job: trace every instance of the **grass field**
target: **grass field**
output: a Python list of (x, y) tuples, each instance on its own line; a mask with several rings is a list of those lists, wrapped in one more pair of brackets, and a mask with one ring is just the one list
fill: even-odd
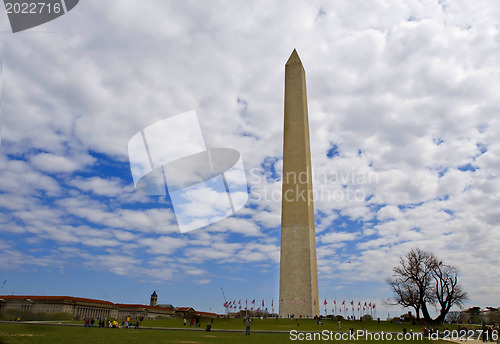
[[(293, 329), (304, 331), (322, 331), (324, 328), (332, 331), (348, 331), (351, 327), (355, 331), (364, 329), (368, 331), (378, 332), (382, 331), (387, 332), (402, 332), (404, 328), (418, 332), (422, 331), (424, 326), (414, 325), (407, 323), (400, 324), (383, 321), (379, 323), (376, 321), (342, 321), (340, 330), (338, 327), (338, 321), (331, 319), (322, 319), (323, 325), (317, 323), (317, 321), (310, 319), (301, 319), (300, 321), (288, 319), (264, 319), (258, 319), (253, 319), (252, 330), (262, 330), (289, 331)], [(144, 320), (143, 327), (162, 327), (183, 328), (183, 319), (161, 319), (159, 320)], [(235, 329), (244, 330), (243, 318), (235, 319), (214, 319), (213, 329)], [(200, 328), (204, 329), (210, 319), (202, 319)], [(445, 325), (450, 329), (455, 329), (458, 325)], [(190, 328), (188, 323), (185, 328)]]
[[(289, 331), (293, 329), (304, 331), (321, 331), (324, 329), (335, 331), (348, 331), (351, 327), (355, 331), (364, 329), (373, 332), (402, 332), (405, 327), (408, 331), (411, 329), (415, 332), (421, 332), (424, 326), (407, 323), (400, 324), (383, 321), (379, 323), (376, 321), (342, 321), (339, 330), (337, 320), (327, 319), (322, 319), (323, 324), (317, 324), (317, 321), (310, 319), (301, 319), (300, 321), (288, 319), (279, 319), (277, 322), (275, 318), (263, 319), (253, 318), (252, 330)], [(190, 329), (189, 323), (184, 327), (182, 318), (176, 319), (145, 320), (142, 327), (186, 328)], [(244, 330), (243, 319), (241, 318), (222, 319), (213, 319), (212, 329), (219, 329)], [(201, 319), (200, 329), (205, 329), (206, 325), (210, 322), (210, 319)], [(441, 330), (445, 328), (452, 330), (456, 329), (458, 325), (447, 325), (438, 327)], [(83, 325), (83, 321), (64, 321), (61, 323)]]
[[(289, 330), (306, 331), (348, 331), (351, 326), (355, 332), (363, 328), (371, 332), (401, 332), (403, 327), (412, 328), (401, 324), (392, 324), (384, 322), (377, 325), (376, 321), (359, 323), (354, 321), (345, 321), (339, 330), (335, 321), (324, 321), (324, 325), (318, 325), (312, 320), (301, 319), (299, 327), (294, 320), (282, 319), (278, 321), (271, 319), (255, 319), (252, 328), (252, 333), (249, 337), (242, 332), (219, 332), (215, 330), (223, 329), (244, 330), (242, 319), (214, 319), (213, 331), (195, 330), (187, 325), (187, 330), (121, 329), (97, 328), (11, 323), (0, 323), (0, 344), (9, 344), (32, 343), (48, 344), (67, 343), (73, 344), (96, 343), (140, 344), (155, 343), (251, 343), (291, 343)], [(183, 328), (182, 319), (146, 320), (144, 326), (154, 327)], [(358, 340), (342, 340), (336, 342), (347, 343), (401, 343), (395, 339), (391, 341), (368, 341), (360, 337)], [(405, 340), (404, 343), (430, 343), (431, 341), (425, 340)], [(257, 330), (270, 331), (288, 331), (285, 333), (258, 333)], [(204, 329), (208, 320), (203, 320), (200, 329)], [(421, 332), (420, 327), (414, 326), (413, 332)], [(335, 342), (335, 340), (327, 340), (324, 342)], [(433, 340), (431, 343), (441, 343)]]

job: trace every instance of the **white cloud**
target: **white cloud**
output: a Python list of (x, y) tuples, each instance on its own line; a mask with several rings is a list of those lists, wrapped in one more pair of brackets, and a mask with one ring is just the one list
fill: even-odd
[(72, 179), (69, 184), (76, 187), (82, 191), (87, 192), (91, 192), (97, 195), (102, 195), (110, 197), (115, 197), (123, 193), (125, 188), (121, 185), (122, 183), (121, 179), (115, 178), (106, 179), (99, 177), (85, 178), (87, 179), (80, 178)]
[(138, 240), (139, 247), (145, 247), (149, 253), (166, 255), (170, 255), (174, 253), (179, 249), (183, 247), (187, 246), (188, 243), (186, 239), (177, 238), (169, 237), (163, 237), (159, 238), (147, 238)]
[(39, 169), (50, 173), (57, 172), (63, 172), (70, 173), (82, 167), (81, 166), (78, 161), (62, 156), (58, 156), (53, 154), (45, 153), (41, 153), (36, 155), (31, 158), (31, 162), (35, 167)]
[[(207, 143), (213, 147), (232, 147), (240, 152), (247, 171), (274, 172), (279, 176), (282, 170), (283, 90), (284, 64), (293, 47), (298, 49), (307, 73), (311, 150), (315, 174), (323, 171), (340, 176), (375, 176), (370, 180), (340, 180), (314, 185), (341, 196), (337, 199), (319, 198), (316, 203), (320, 279), (340, 275), (347, 281), (382, 281), (400, 256), (416, 245), (433, 251), (461, 267), (465, 286), (474, 291), (473, 300), (482, 303), (494, 296), (499, 280), (493, 274), (499, 240), (497, 202), (500, 191), (498, 131), (500, 52), (497, 23), (500, 11), (491, 1), (475, 3), (412, 1), (401, 3), (340, 1), (323, 4), (297, 1), (292, 4), (262, 4), (255, 0), (242, 4), (150, 1), (140, 8), (149, 20), (139, 18), (135, 1), (83, 2), (72, 13), (48, 24), (35, 35), (17, 35), (5, 43), (2, 142), (3, 157), (0, 178), (1, 234), (10, 238), (27, 234), (33, 247), (48, 239), (60, 245), (83, 244), (85, 252), (71, 253), (91, 266), (104, 259), (103, 269), (124, 275), (123, 265), (141, 265), (140, 251), (151, 252), (150, 265), (131, 271), (141, 276), (173, 276), (180, 271), (189, 271), (183, 262), (251, 263), (265, 261), (278, 262), (280, 252), (276, 243), (281, 213), (281, 181), (247, 175), (252, 190), (248, 206), (237, 214), (180, 239), (174, 215), (165, 199), (141, 196), (134, 191), (127, 161), (127, 141), (141, 129), (164, 118), (196, 108)], [(210, 208), (224, 201), (222, 196), (206, 192), (204, 206), (186, 209), (196, 215), (209, 214)], [(24, 251), (14, 250), (11, 256), (30, 264), (37, 258)], [(105, 247), (111, 254), (94, 258), (89, 252)], [(325, 156), (333, 143), (338, 147), (339, 155), (331, 159)], [(481, 275), (483, 289), (477, 292), (474, 283)], [(60, 174), (85, 172), (70, 180)], [(356, 191), (364, 196), (358, 200), (347, 197)], [(476, 171), (462, 171), (469, 163)], [(318, 17), (320, 6), (326, 13)]]
[(347, 241), (353, 241), (359, 237), (359, 233), (352, 233), (340, 231), (335, 231), (337, 232), (331, 232), (320, 236), (320, 240), (322, 243), (329, 244), (339, 243)]

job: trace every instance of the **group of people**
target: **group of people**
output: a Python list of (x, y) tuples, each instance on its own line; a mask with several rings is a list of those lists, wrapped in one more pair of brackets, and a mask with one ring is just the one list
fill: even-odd
[(499, 325), (495, 326), (488, 326), (488, 327), (484, 324), (483, 324), (481, 329), (482, 331), (481, 335), (482, 339), (482, 342), (495, 342), (499, 343), (500, 339), (500, 327)]
[[(192, 318), (189, 323), (190, 327), (200, 327), (201, 325), (200, 319), (198, 318)], [(206, 327), (206, 331), (211, 331), (211, 328), (213, 324), (213, 318), (211, 318), (209, 323), (208, 323)], [(185, 317), (183, 320), (183, 326), (185, 327), (187, 323), (187, 319)]]
[[(243, 321), (245, 326), (246, 331), (245, 332), (246, 335), (250, 335), (251, 326), (253, 322), (253, 321), (250, 317), (246, 317)], [(199, 318), (192, 318), (190, 322), (190, 326), (193, 327), (200, 327), (201, 323)], [(206, 330), (208, 332), (210, 332), (213, 324), (213, 317), (208, 324), (207, 323)], [(185, 327), (187, 323), (187, 319), (185, 317), (183, 320), (183, 326)]]
[[(122, 321), (121, 326), (115, 319), (112, 321), (105, 318), (99, 319), (98, 323), (98, 327), (101, 328), (132, 328), (132, 327), (136, 329), (140, 327), (140, 323), (138, 319), (135, 323), (131, 322), (129, 317), (126, 318), (126, 319)], [(94, 327), (96, 320), (97, 319), (91, 318), (84, 318), (84, 327)]]
[[(192, 327), (200, 327), (200, 322), (199, 318), (192, 318), (190, 321), (190, 322), (189, 326)], [(186, 318), (184, 318), (183, 321), (184, 327), (185, 327), (187, 322)]]

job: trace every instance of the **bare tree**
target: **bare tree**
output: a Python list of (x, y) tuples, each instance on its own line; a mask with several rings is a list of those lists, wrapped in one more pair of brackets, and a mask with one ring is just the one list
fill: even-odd
[[(391, 287), (396, 284), (396, 291), (392, 288), (396, 295), (396, 303), (405, 307), (409, 306), (415, 308), (418, 321), (420, 318), (420, 312), (421, 310), (425, 320), (430, 321), (431, 319), (427, 307), (427, 303), (433, 304), (434, 300), (432, 294), (431, 274), (435, 266), (437, 266), (437, 260), (435, 256), (428, 252), (418, 249), (413, 249), (404, 257), (400, 257), (400, 265), (393, 268), (393, 277), (389, 281)], [(401, 289), (398, 295), (397, 289)]]
[(440, 307), (440, 314), (434, 321), (441, 324), (445, 319), (446, 315), (454, 305), (461, 307), (466, 299), (467, 301), (467, 295), (458, 283), (458, 270), (455, 266), (445, 265), (440, 262), (433, 270), (432, 276), (434, 280), (434, 292), (435, 298)]
[(449, 311), (446, 317), (446, 321), (450, 323), (458, 323), (460, 320), (460, 315), (461, 315), (459, 311)]
[(395, 296), (394, 299), (394, 303), (389, 300), (388, 304), (394, 305), (398, 304), (404, 307), (411, 307), (415, 309), (417, 321), (420, 319), (420, 310), (419, 293), (415, 286), (410, 282), (400, 278), (394, 278), (392, 279), (388, 279), (387, 283), (388, 282)]
[[(400, 258), (400, 264), (393, 268), (393, 277), (387, 280), (395, 296), (394, 303), (407, 307), (412, 307), (416, 310), (417, 320), (420, 320), (420, 310), (426, 322), (433, 322), (442, 323), (453, 305), (461, 306), (467, 296), (458, 283), (458, 269), (452, 266), (444, 265), (431, 253), (416, 248), (411, 250), (406, 256)], [(433, 320), (430, 316), (428, 309), (428, 305), (432, 305), (440, 307), (440, 312), (438, 317)]]

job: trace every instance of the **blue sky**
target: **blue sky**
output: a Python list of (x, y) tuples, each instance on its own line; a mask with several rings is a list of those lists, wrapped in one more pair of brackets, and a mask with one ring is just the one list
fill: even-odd
[[(468, 305), (499, 306), (500, 278), (497, 274), (500, 238), (498, 209), (500, 156), (499, 131), (500, 47), (499, 10), (494, 1), (467, 3), (440, 1), (293, 1), (288, 3), (203, 1), (84, 1), (63, 17), (27, 31), (9, 35), (5, 14), (2, 9), (3, 54), (0, 174), (0, 280), (7, 280), (0, 294), (70, 295), (127, 303), (148, 303), (152, 290), (158, 290), (159, 302), (223, 312), (221, 287), (231, 300), (278, 300), (283, 114), (284, 65), (293, 49), (297, 49), (306, 70), (313, 170), (314, 177), (319, 287), (320, 299), (376, 302), (380, 314), (403, 312), (382, 304), (391, 294), (385, 281), (400, 257), (416, 246), (433, 252), (445, 262), (460, 267), (462, 284), (470, 297)], [(249, 186), (249, 202), (235, 215), (195, 231), (180, 233), (169, 197), (144, 195), (135, 190), (126, 148), (130, 139), (142, 129), (161, 120), (195, 109), (207, 146), (233, 149), (240, 152)]]

